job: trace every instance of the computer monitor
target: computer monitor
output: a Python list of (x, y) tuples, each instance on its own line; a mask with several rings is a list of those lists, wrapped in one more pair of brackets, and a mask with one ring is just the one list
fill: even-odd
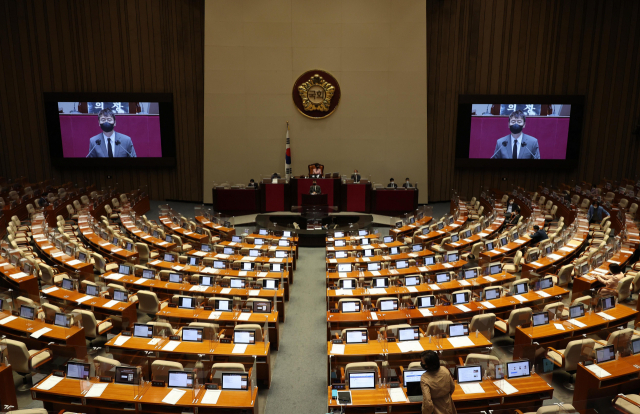
[(263, 279), (263, 289), (272, 290), (278, 290), (280, 280), (274, 279)]
[(127, 265), (121, 264), (120, 264), (118, 269), (118, 273), (125, 275), (129, 275), (131, 271), (131, 267)]
[(507, 378), (512, 379), (510, 378), (530, 377), (530, 360), (522, 360), (520, 361), (516, 361), (507, 363)]
[(73, 247), (71, 245), (67, 245), (65, 249), (65, 254), (69, 256), (73, 256), (74, 254)]
[(124, 246), (125, 250), (133, 252), (134, 248), (132, 243), (127, 241)]
[(78, 255), (78, 260), (82, 262), (86, 262), (87, 260), (87, 255), (83, 252), (79, 252)]
[(177, 371), (169, 371), (168, 376), (168, 387), (175, 388), (193, 388), (193, 372)]
[(155, 229), (152, 233), (152, 237), (157, 238), (155, 239), (159, 239), (159, 235), (160, 235), (158, 231), (156, 230)]
[(395, 239), (391, 236), (387, 236), (383, 237), (383, 242), (386, 243), (392, 243), (394, 240)]
[(389, 287), (389, 278), (387, 277), (374, 277), (372, 281), (372, 287), (377, 288), (385, 288)]
[(259, 229), (259, 230), (258, 234), (261, 235), (268, 235), (268, 230), (266, 229)]
[(192, 297), (188, 297), (180, 296), (178, 299), (178, 308), (185, 309), (195, 309), (196, 301), (196, 299)]
[(354, 289), (356, 286), (355, 279), (342, 279), (340, 280), (341, 288), (344, 289)]
[(252, 257), (259, 257), (260, 255), (260, 250), (255, 249), (251, 249), (250, 251), (249, 249), (249, 256)]
[(62, 313), (57, 313), (56, 311), (54, 318), (54, 325), (65, 328), (69, 328), (69, 319), (68, 319), (66, 314)]
[(189, 256), (187, 260), (187, 265), (192, 266), (199, 266), (200, 260), (200, 258), (196, 256)]
[(140, 324), (136, 323), (134, 324), (133, 333), (133, 337), (146, 338), (152, 338), (153, 336), (153, 330), (154, 326), (152, 325)]
[(155, 279), (155, 271), (150, 269), (144, 269), (142, 272), (142, 278), (147, 279)]
[(340, 238), (344, 237), (344, 232), (342, 231), (335, 231), (334, 234), (334, 238)]
[(113, 237), (111, 241), (111, 242), (113, 245), (118, 246), (120, 241), (118, 237)]
[(413, 244), (411, 247), (413, 252), (417, 252), (422, 251), (424, 246), (420, 244)]
[(579, 304), (569, 307), (570, 313), (570, 318), (576, 318), (584, 316), (585, 312), (584, 310), (584, 306), (581, 302), (580, 304)]
[(538, 312), (540, 313), (535, 313), (532, 315), (533, 325), (534, 327), (544, 325), (548, 325), (549, 323), (549, 316), (548, 312)]
[(200, 278), (200, 285), (203, 286), (212, 286), (213, 284), (213, 279), (211, 276), (207, 276), (201, 275)]
[(241, 270), (244, 271), (253, 271), (255, 263), (251, 262), (241, 262)]
[(426, 296), (422, 296), (418, 297), (418, 308), (428, 308), (435, 307), (436, 301), (435, 296), (431, 295), (424, 295)]
[(539, 256), (538, 252), (533, 252), (528, 255), (527, 263), (531, 263), (536, 261), (537, 260)]
[(285, 239), (281, 239), (279, 240), (278, 241), (278, 246), (282, 247), (286, 247), (290, 246), (290, 244), (289, 240)]
[(639, 338), (631, 341), (631, 350), (634, 355), (639, 354), (640, 354), (640, 338)]
[(166, 235), (165, 240), (168, 243), (172, 243), (173, 241), (172, 237), (170, 235)]
[(491, 263), (489, 266), (489, 274), (492, 275), (498, 274), (502, 273), (502, 267), (501, 263)]
[(419, 328), (417, 327), (411, 327), (407, 328), (400, 328), (397, 330), (398, 334), (398, 338), (396, 338), (400, 341), (409, 341), (418, 340), (420, 339)]
[(232, 242), (238, 243), (242, 243), (242, 237), (240, 236), (232, 236)]
[(539, 284), (539, 288), (542, 290), (543, 289), (547, 289), (553, 287), (553, 279), (550, 277), (540, 280)]
[(397, 260), (395, 263), (396, 269), (400, 269), (407, 268), (408, 266), (408, 261), (406, 260)]
[(88, 379), (90, 375), (90, 364), (86, 363), (68, 362), (67, 367), (66, 377), (69, 378), (84, 380)]
[(233, 304), (232, 300), (226, 299), (217, 298), (215, 299), (214, 300), (214, 309), (217, 311), (232, 311), (233, 309)]
[(364, 257), (372, 257), (373, 255), (373, 249), (365, 249), (364, 252)]
[(457, 251), (453, 251), (446, 254), (446, 261), (450, 263), (450, 262), (454, 262), (458, 260), (459, 259), (459, 255)]
[(552, 253), (553, 251), (553, 246), (550, 244), (545, 247), (545, 254), (548, 255)]
[(457, 234), (451, 234), (450, 239), (451, 242), (454, 243), (459, 241), (459, 239), (460, 241), (459, 234), (455, 233)]
[(452, 295), (452, 299), (453, 305), (465, 304), (469, 303), (469, 293), (467, 292), (462, 292), (460, 293), (453, 293)]
[(615, 308), (615, 301), (613, 296), (607, 296), (602, 298), (601, 297), (600, 303), (601, 309), (602, 311), (606, 311)]
[(230, 278), (229, 281), (229, 285), (231, 288), (240, 289), (244, 289), (245, 287), (245, 279), (239, 278)]
[(340, 302), (341, 308), (342, 306), (341, 312), (344, 313), (356, 313), (361, 311), (360, 302), (355, 300), (353, 301), (344, 301)]
[(367, 329), (355, 329), (346, 331), (346, 344), (359, 344), (368, 343), (368, 338)]
[(478, 382), (482, 381), (482, 370), (481, 366), (457, 366), (456, 369), (456, 373), (455, 377), (459, 385), (460, 384)]
[(491, 300), (495, 299), (500, 298), (501, 294), (501, 289), (499, 288), (491, 288), (493, 289), (488, 289), (484, 292), (485, 298), (483, 299), (487, 300)]
[(450, 280), (450, 275), (447, 271), (446, 273), (437, 273), (436, 276), (436, 283), (442, 283), (449, 282)]
[(581, 267), (581, 274), (584, 275), (588, 273), (590, 268), (590, 267), (588, 262), (584, 262)]
[(468, 269), (463, 271), (462, 274), (465, 280), (466, 279), (470, 279), (477, 278), (478, 276), (478, 274), (477, 269), (473, 268), (474, 269)]
[(370, 239), (366, 237), (361, 239), (360, 240), (360, 245), (369, 245), (370, 241)]
[(488, 251), (493, 250), (494, 248), (494, 241), (488, 241), (486, 242), (485, 243), (485, 250)]
[(384, 299), (386, 300), (381, 300), (379, 303), (379, 310), (382, 311), (394, 311), (398, 309), (398, 299)]
[(203, 340), (203, 328), (199, 328), (183, 327), (182, 330), (182, 341), (191, 342), (202, 342)]
[(347, 256), (347, 252), (345, 251), (339, 251), (335, 253), (336, 258), (346, 258)]
[(358, 229), (358, 236), (365, 236), (369, 234), (368, 230), (364, 229), (360, 229), (359, 231)]
[(344, 247), (346, 244), (345, 240), (335, 240), (334, 245), (336, 247)]
[(178, 273), (170, 273), (169, 276), (169, 281), (173, 283), (182, 283), (183, 279), (183, 275)]
[(253, 306), (253, 312), (256, 313), (271, 313), (272, 303), (269, 301), (254, 301), (252, 302)]
[(526, 283), (520, 283), (515, 285), (514, 286), (514, 293), (518, 295), (528, 293), (529, 289), (528, 288), (528, 284)]
[(85, 292), (87, 295), (94, 296), (98, 296), (99, 294), (99, 290), (97, 286), (87, 284), (85, 288), (86, 289)]
[(258, 245), (264, 245), (264, 239), (259, 238), (255, 238), (257, 239), (254, 239), (254, 245), (260, 246)]
[[(275, 252), (275, 257), (278, 258), (286, 258), (288, 257), (288, 253), (287, 251), (283, 251), (279, 250)], [(345, 253), (347, 252), (342, 252)]]
[(352, 270), (352, 266), (351, 264), (347, 264), (342, 263), (338, 264), (338, 272), (351, 272)]
[(241, 373), (222, 373), (221, 378), (222, 379), (221, 388), (222, 390), (231, 391), (238, 391), (248, 390), (248, 373)]
[(435, 263), (435, 255), (430, 255), (428, 256), (424, 256), (424, 262), (425, 266), (428, 265), (434, 265)]
[(233, 341), (234, 343), (239, 344), (255, 344), (255, 331), (253, 330), (234, 330)]
[(176, 259), (176, 256), (173, 254), (169, 253), (165, 253), (164, 256), (164, 261), (167, 262), (174, 263)]
[(425, 235), (429, 233), (430, 232), (430, 228), (428, 227), (426, 227), (422, 229), (422, 235)]
[(500, 245), (503, 246), (507, 245), (509, 242), (508, 237), (506, 236), (500, 238)]
[(420, 277), (416, 275), (412, 275), (414, 276), (406, 276), (404, 279), (404, 285), (407, 286), (415, 286), (420, 285)]
[(443, 221), (441, 221), (437, 223), (437, 230), (442, 230), (444, 228), (445, 224)]
[(210, 245), (206, 244), (201, 244), (200, 251), (205, 252), (211, 252), (211, 248)]
[(400, 252), (399, 251), (398, 247), (391, 247), (390, 250), (389, 254), (392, 255), (396, 255)]
[(114, 290), (113, 292), (114, 296), (114, 300), (121, 302), (128, 302), (128, 296), (127, 292), (120, 290)]
[(449, 325), (449, 337), (453, 337), (468, 336), (469, 334), (469, 330), (468, 323), (457, 323), (459, 324), (455, 324)]
[(373, 371), (368, 372), (358, 371), (352, 372), (349, 373), (349, 389), (353, 390), (362, 389), (375, 389), (375, 372)]
[(115, 384), (122, 384), (133, 385), (138, 384), (138, 372), (136, 367), (117, 366), (115, 370)]
[(614, 345), (609, 345), (598, 349), (596, 349), (596, 363), (602, 363), (610, 361), (614, 359), (615, 357), (615, 352)]
[(74, 285), (72, 280), (70, 279), (63, 279), (62, 282), (62, 288), (68, 290), (74, 290)]
[(226, 267), (226, 265), (224, 261), (218, 260), (214, 260), (213, 263), (213, 268), (216, 269), (225, 269)]

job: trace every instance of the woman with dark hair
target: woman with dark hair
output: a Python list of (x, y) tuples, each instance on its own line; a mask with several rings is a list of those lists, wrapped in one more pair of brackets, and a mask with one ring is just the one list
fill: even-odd
[(620, 265), (613, 263), (609, 264), (609, 272), (612, 274), (607, 274), (603, 275), (599, 274), (596, 275), (597, 280), (604, 284), (605, 286), (599, 289), (600, 296), (604, 296), (610, 294), (618, 297), (618, 293), (617, 289), (620, 281), (624, 278), (624, 274)]
[(421, 355), (421, 367), (427, 371), (421, 377), (421, 386), (423, 398), (422, 410), (422, 414), (456, 414), (456, 410), (452, 400), (451, 396), (455, 390), (455, 383), (448, 369), (440, 365), (440, 361), (437, 353), (433, 351), (424, 351)]

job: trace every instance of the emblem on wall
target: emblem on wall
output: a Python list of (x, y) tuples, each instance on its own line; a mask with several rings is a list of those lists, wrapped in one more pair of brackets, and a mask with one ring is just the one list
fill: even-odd
[(312, 119), (322, 119), (327, 117), (335, 111), (339, 103), (341, 95), (339, 85), (336, 79), (330, 73), (320, 70), (311, 70), (304, 73), (298, 78), (294, 84), (292, 94), (293, 101), (299, 111), (305, 116)]

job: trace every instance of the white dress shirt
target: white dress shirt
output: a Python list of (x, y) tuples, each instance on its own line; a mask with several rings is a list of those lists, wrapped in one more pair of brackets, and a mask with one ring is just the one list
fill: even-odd
[(105, 144), (105, 147), (107, 151), (107, 155), (108, 154), (108, 150), (109, 140), (109, 138), (111, 142), (112, 152), (113, 156), (115, 157), (115, 132), (110, 136), (112, 137), (107, 137), (103, 131), (103, 136)]
[(518, 138), (515, 138), (512, 134), (510, 137), (510, 148), (513, 149), (514, 141), (517, 142), (517, 157), (515, 158), (518, 158), (520, 149), (521, 149), (522, 139), (522, 132)]

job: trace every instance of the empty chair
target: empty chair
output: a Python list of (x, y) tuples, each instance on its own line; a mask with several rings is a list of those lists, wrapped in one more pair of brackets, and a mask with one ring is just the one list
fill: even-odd
[(382, 333), (387, 332), (387, 336), (398, 337), (398, 329), (405, 328), (411, 328), (411, 325), (407, 324), (398, 324), (396, 325), (390, 325), (386, 327), (381, 327), (380, 329), (380, 333)]
[(82, 325), (84, 329), (85, 336), (88, 340), (90, 348), (99, 344), (103, 344), (107, 342), (106, 333), (114, 327), (110, 318), (103, 320), (97, 320), (91, 311), (80, 309), (76, 309), (75, 312), (79, 313), (82, 317)]
[(531, 321), (532, 313), (532, 308), (526, 307), (512, 310), (507, 321), (496, 317), (497, 321), (494, 323), (495, 328), (511, 337), (515, 336), (515, 331), (518, 326), (523, 326), (527, 324)]
[(113, 212), (113, 211), (109, 205), (107, 203), (104, 208), (108, 218), (114, 220), (119, 218), (118, 214)]
[(138, 309), (139, 311), (150, 315), (154, 315), (168, 305), (168, 300), (162, 301), (159, 300), (155, 292), (145, 291), (141, 290), (137, 292), (138, 300)]
[(631, 291), (632, 283), (634, 280), (634, 276), (628, 275), (621, 279), (617, 287), (618, 297), (619, 302), (625, 301), (631, 297), (632, 289)]
[[(115, 375), (115, 367), (121, 366), (121, 362), (115, 359), (104, 356), (97, 356), (93, 358), (93, 364), (90, 365), (90, 370), (93, 377), (98, 376), (108, 376), (114, 379)], [(96, 373), (96, 366), (98, 371)]]
[(615, 409), (623, 413), (628, 414), (640, 414), (640, 395), (636, 394), (619, 394), (612, 400), (612, 404)]
[(570, 404), (554, 404), (552, 405), (547, 405), (540, 407), (537, 411), (524, 413), (521, 411), (516, 409), (515, 412), (518, 414), (571, 414), (577, 412), (574, 407)]
[[(203, 339), (208, 340), (214, 340), (217, 332), (219, 331), (219, 325), (211, 323), (201, 322), (190, 322), (188, 326), (190, 327), (201, 328), (203, 329)], [(242, 368), (244, 372), (244, 366), (240, 364), (243, 368)]]
[(172, 240), (176, 245), (179, 252), (186, 252), (190, 250), (192, 250), (193, 247), (189, 244), (183, 244), (181, 237), (176, 235), (171, 235)]
[(168, 381), (168, 375), (169, 371), (184, 371), (183, 365), (178, 362), (163, 360), (156, 360), (152, 362), (152, 379), (156, 381), (164, 381), (166, 384)]
[(254, 336), (255, 340), (256, 343), (261, 342), (262, 342), (263, 338), (262, 337), (262, 329), (260, 325), (256, 324), (239, 324), (241, 325), (236, 325), (234, 328), (234, 332), (237, 330), (248, 331), (246, 330), (252, 331), (254, 332)]
[(163, 332), (161, 333), (165, 336), (170, 336), (175, 334), (176, 333), (174, 329), (169, 322), (161, 321), (151, 321), (146, 323), (148, 324), (146, 325), (154, 326), (154, 331), (159, 332)]
[(475, 353), (471, 353), (466, 356), (464, 366), (471, 366), (480, 365), (483, 371), (487, 376), (495, 378), (495, 366), (502, 363), (498, 357), (493, 355), (488, 355)]
[(97, 253), (93, 252), (92, 256), (94, 260), (94, 270), (98, 271), (101, 274), (111, 271), (116, 271), (119, 267), (118, 263), (107, 263), (103, 256)]
[(449, 320), (442, 320), (438, 321), (430, 322), (428, 326), (427, 325), (427, 330), (425, 334), (427, 336), (432, 336), (438, 334), (445, 334), (448, 330), (448, 326), (453, 324), (453, 322)]
[(139, 243), (135, 243), (136, 248), (138, 252), (141, 262), (146, 263), (150, 260), (152, 260), (156, 259), (159, 255), (159, 253), (154, 251), (151, 251), (146, 243), (142, 243), (138, 242)]
[(7, 358), (12, 367), (12, 369), (23, 377), (23, 384), (17, 389), (20, 391), (26, 391), (30, 389), (32, 384), (31, 372), (52, 360), (52, 352), (47, 348), (40, 350), (28, 350), (26, 346), (23, 342), (9, 339), (3, 339), (0, 343), (6, 345), (7, 349)]
[(491, 340), (494, 335), (494, 327), (496, 320), (496, 315), (492, 313), (487, 313), (483, 314), (474, 315), (469, 325), (469, 331), (474, 332), (478, 331), (482, 334), (488, 339)]
[(519, 249), (513, 258), (506, 258), (502, 259), (502, 271), (509, 273), (515, 273), (520, 272), (521, 268), (522, 253)]
[(341, 380), (343, 383), (349, 379), (349, 375), (351, 372), (366, 371), (374, 371), (378, 378), (379, 370), (378, 366), (376, 362), (353, 362), (355, 363), (350, 363), (345, 366), (344, 371), (341, 375)]
[(566, 388), (572, 390), (574, 389), (573, 380), (573, 374), (577, 369), (577, 364), (591, 358), (595, 344), (594, 339), (586, 338), (569, 342), (565, 349), (557, 350), (551, 347), (547, 349), (546, 359), (550, 361), (555, 365), (571, 374), (571, 380), (562, 385)]

